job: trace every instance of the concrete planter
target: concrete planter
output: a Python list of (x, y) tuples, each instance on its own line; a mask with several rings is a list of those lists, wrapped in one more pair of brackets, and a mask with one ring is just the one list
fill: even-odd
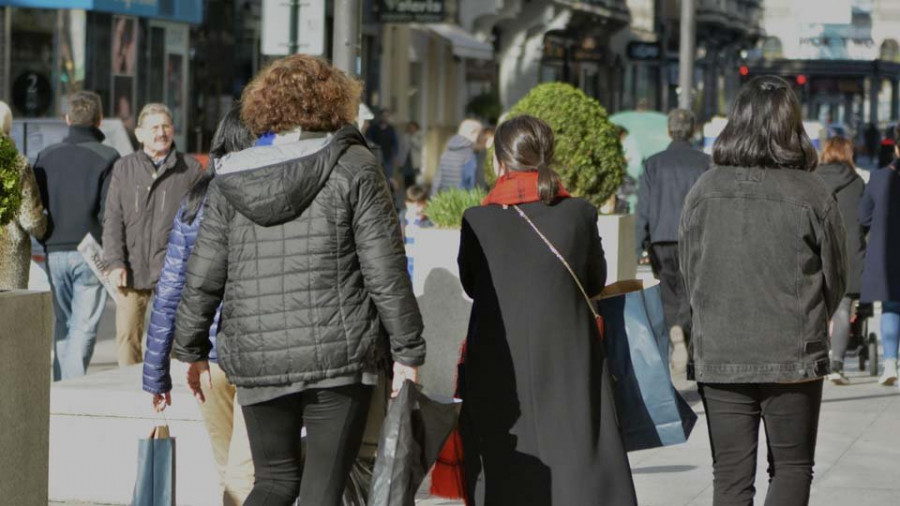
[[(414, 255), (413, 286), (425, 324), (425, 337), (428, 347), (426, 363), (421, 370), (421, 380), (427, 392), (451, 397), (455, 390), (456, 368), (462, 343), (466, 336), (472, 301), (464, 293), (460, 284), (457, 262), (460, 234), (459, 230), (423, 229), (417, 232)], [(603, 243), (608, 266), (608, 283), (624, 279), (634, 279), (636, 275), (636, 264), (634, 240), (634, 215), (604, 215), (599, 218), (598, 227)]]
[(46, 506), (48, 502), (48, 442), (51, 366), (50, 359), (51, 339), (53, 327), (52, 300), (49, 292), (8, 291), (0, 293), (0, 374), (0, 388), (3, 404), (0, 409), (0, 501), (4, 504), (27, 506)]

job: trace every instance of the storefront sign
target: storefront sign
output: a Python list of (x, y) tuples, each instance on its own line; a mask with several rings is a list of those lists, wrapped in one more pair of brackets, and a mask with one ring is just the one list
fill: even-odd
[(660, 59), (661, 53), (661, 45), (657, 42), (645, 42), (633, 41), (628, 44), (627, 49), (627, 54), (629, 59), (635, 61), (655, 61)]
[(147, 17), (194, 24), (201, 24), (203, 20), (203, 0), (0, 0), (0, 6), (28, 7), (50, 9), (80, 9), (143, 17)]
[(445, 21), (445, 9), (444, 0), (378, 0), (376, 4), (377, 14), (378, 20), (383, 23), (439, 23)]
[(35, 72), (28, 71), (18, 76), (14, 81), (12, 91), (13, 105), (19, 114), (26, 117), (39, 117), (44, 115), (48, 110), (52, 103), (53, 95), (52, 88), (49, 80), (45, 75)]

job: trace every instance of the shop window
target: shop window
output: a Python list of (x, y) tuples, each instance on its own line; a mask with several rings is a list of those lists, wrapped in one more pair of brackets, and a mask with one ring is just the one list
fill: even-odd
[(11, 40), (16, 42), (10, 45), (10, 61), (9, 65), (12, 106), (15, 115), (21, 117), (47, 117), (54, 116), (56, 112), (54, 85), (56, 66), (54, 60), (54, 45), (58, 11), (42, 9), (12, 8), (10, 12), (11, 18)]
[(881, 46), (879, 59), (887, 61), (896, 62), (900, 61), (900, 45), (895, 39), (886, 39)]

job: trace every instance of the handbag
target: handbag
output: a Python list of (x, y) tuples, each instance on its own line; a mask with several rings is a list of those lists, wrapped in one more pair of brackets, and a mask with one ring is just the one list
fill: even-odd
[(132, 502), (132, 506), (175, 506), (175, 439), (170, 437), (168, 425), (160, 425), (153, 428), (149, 438), (139, 440), (138, 451), (138, 467)]
[(595, 321), (599, 334), (601, 340), (603, 340), (605, 333), (605, 328), (603, 316), (598, 313), (590, 297), (587, 293), (579, 279), (563, 256), (547, 237), (543, 234), (528, 216), (516, 205), (511, 206), (516, 210), (520, 217), (528, 223), (528, 224), (547, 246), (556, 257), (563, 265), (569, 273), (583, 296)]
[(608, 365), (613, 376), (614, 397), (626, 450), (631, 451), (672, 445), (686, 442), (698, 417), (672, 384), (669, 369), (669, 339), (664, 317), (659, 284), (645, 289), (640, 281), (625, 281), (608, 286), (599, 298), (603, 301), (600, 307), (606, 323), (607, 338), (604, 342)]

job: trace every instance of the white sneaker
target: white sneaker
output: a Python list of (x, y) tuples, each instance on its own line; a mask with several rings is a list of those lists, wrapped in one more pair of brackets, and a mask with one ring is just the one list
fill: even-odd
[(835, 385), (850, 385), (850, 380), (841, 372), (833, 372), (827, 376), (827, 379), (831, 381)]
[(884, 371), (882, 375), (879, 379), (879, 384), (886, 386), (892, 386), (897, 382), (898, 378), (897, 359), (891, 360), (884, 360)]

